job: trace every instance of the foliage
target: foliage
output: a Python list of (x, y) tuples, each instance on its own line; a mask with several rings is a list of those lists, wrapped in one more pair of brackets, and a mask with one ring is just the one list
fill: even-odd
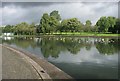
[(14, 31), (14, 26), (10, 25), (6, 25), (3, 29), (2, 32), (5, 33), (9, 33)]
[(57, 13), (59, 12), (55, 10), (51, 12), (50, 15), (51, 16), (52, 16), (58, 20), (59, 22), (61, 19), (61, 17), (59, 13)]
[(98, 20), (96, 24), (98, 27), (99, 32), (108, 32), (108, 31), (110, 27), (113, 28), (114, 28), (114, 27), (116, 23), (116, 18), (111, 16), (107, 17), (103, 16), (105, 17), (102, 17)]
[(90, 20), (87, 20), (85, 26), (82, 27), (84, 27), (83, 30), (85, 32), (91, 32), (92, 28), (91, 24), (92, 26), (92, 24)]
[(3, 29), (3, 33), (14, 33), (16, 35), (31, 35), (35, 34), (35, 24), (34, 23), (30, 24), (30, 25), (25, 22), (23, 22), (19, 24), (12, 26), (14, 25), (10, 26), (12, 25), (6, 25)]
[(57, 27), (59, 23), (57, 19), (53, 16), (50, 16), (46, 13), (44, 13), (40, 21), (40, 26), (41, 32), (46, 33), (50, 33), (55, 32)]
[(25, 22), (23, 22), (21, 23), (16, 25), (14, 31), (15, 29), (14, 33), (17, 35), (33, 35), (35, 32), (35, 24), (33, 23), (30, 25)]
[(118, 18), (117, 17), (114, 27), (110, 27), (108, 31), (114, 33), (120, 33), (120, 19)]
[(38, 34), (38, 35), (42, 33), (45, 34), (51, 34), (56, 33), (56, 32), (61, 34), (65, 32), (66, 32), (65, 34), (69, 33), (70, 32), (74, 34), (75, 34), (75, 32), (79, 33), (80, 34), (84, 32), (88, 33), (95, 32), (96, 34), (101, 32), (102, 33), (120, 33), (120, 19), (118, 18), (117, 18), (110, 16), (107, 17), (105, 16), (100, 17), (100, 18), (94, 26), (92, 24), (90, 20), (86, 20), (85, 26), (80, 20), (76, 19), (78, 18), (73, 18), (61, 20), (61, 17), (58, 11), (55, 10), (53, 11), (49, 14), (48, 13), (44, 13), (40, 20), (40, 21), (39, 25), (35, 25), (35, 23), (29, 24), (25, 22), (20, 23), (15, 25), (7, 25), (4, 27), (3, 28), (3, 33), (14, 33), (16, 35), (33, 35)]
[(81, 26), (81, 22), (76, 18), (70, 18), (72, 19), (68, 19), (64, 20), (61, 22), (60, 31), (71, 32), (75, 32), (79, 31)]

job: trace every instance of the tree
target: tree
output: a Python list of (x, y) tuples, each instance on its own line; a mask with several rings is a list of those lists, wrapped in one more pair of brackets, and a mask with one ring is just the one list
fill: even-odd
[(14, 29), (13, 30), (14, 26), (12, 25), (7, 25), (3, 28), (3, 32), (6, 33), (13, 33)]
[(85, 25), (84, 28), (85, 26), (84, 31), (86, 32), (90, 32), (91, 30), (91, 26), (92, 24), (90, 20), (87, 20)]
[(116, 25), (114, 27), (115, 33), (120, 33), (120, 19), (119, 17), (116, 21)]
[(46, 13), (44, 13), (40, 21), (40, 25), (41, 29), (40, 27), (41, 31), (45, 34), (46, 33), (54, 33), (52, 32), (56, 31), (57, 25), (58, 27), (59, 22), (55, 17), (51, 16), (50, 16)]
[(91, 32), (97, 32), (98, 31), (98, 27), (96, 25), (91, 27)]
[(117, 17), (114, 27), (110, 27), (109, 30), (109, 32), (116, 33), (120, 33), (120, 19), (118, 18)]
[(46, 13), (44, 13), (40, 21), (40, 24), (41, 30), (44, 34), (48, 32), (49, 26), (49, 22), (50, 18), (48, 14)]
[(107, 17), (103, 16), (105, 17), (101, 17), (97, 22), (96, 25), (98, 26), (98, 30), (101, 32), (108, 32), (109, 28), (112, 27), (113, 28), (115, 26), (116, 22), (116, 18), (111, 16)]
[(90, 20), (87, 20), (86, 22), (86, 26), (91, 26), (92, 24)]
[(51, 33), (55, 32), (59, 24), (59, 20), (58, 22), (57, 19), (52, 16), (51, 15), (49, 23), (50, 27), (49, 29), (50, 33)]
[(61, 19), (61, 17), (59, 13), (57, 13), (59, 12), (55, 10), (51, 12), (50, 15), (51, 16), (55, 17), (59, 22)]
[(31, 23), (33, 24), (30, 24), (29, 29), (30, 35), (36, 34), (35, 33), (35, 23)]
[(76, 18), (70, 18), (72, 19), (67, 19), (62, 21), (61, 24), (61, 29), (60, 27), (61, 31), (65, 31), (68, 32), (68, 31), (72, 32), (79, 31), (79, 30), (81, 26), (81, 22)]
[(115, 17), (109, 16), (107, 19), (109, 23), (109, 27), (114, 27), (116, 23), (116, 18)]
[(104, 16), (102, 17), (98, 20), (96, 24), (98, 27), (99, 32), (106, 32), (107, 28), (108, 30), (108, 25), (107, 18)]
[(30, 26), (28, 23), (24, 22), (21, 23), (16, 25), (14, 28), (15, 31), (14, 32), (15, 35), (31, 35), (35, 34), (35, 24), (33, 22)]
[(0, 27), (0, 36), (1, 36), (3, 31), (3, 27)]

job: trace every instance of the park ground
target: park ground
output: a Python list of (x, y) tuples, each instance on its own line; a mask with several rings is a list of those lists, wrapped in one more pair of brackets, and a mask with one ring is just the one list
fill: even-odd
[[(119, 37), (120, 35), (120, 34), (116, 34), (106, 33), (86, 33), (82, 32), (84, 33), (74, 32), (75, 33), (69, 32), (64, 32), (58, 33), (60, 32), (55, 32), (53, 33), (45, 33), (47, 34), (40, 33), (36, 35), (12, 35), (9, 37), (35, 37), (48, 36), (80, 36), (81, 38), (81, 36), (85, 37), (83, 36), (88, 37), (86, 36), (90, 37), (88, 36), (93, 37)], [(5, 36), (4, 34), (3, 37)]]

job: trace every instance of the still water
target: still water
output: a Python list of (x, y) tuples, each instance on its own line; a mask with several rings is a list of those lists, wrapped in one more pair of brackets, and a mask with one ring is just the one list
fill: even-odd
[(51, 37), (33, 38), (26, 38), (28, 37), (21, 38), (9, 37), (5, 37), (2, 42), (21, 49), (29, 51), (35, 54), (39, 57), (41, 57), (47, 60), (70, 75), (75, 78), (78, 79), (117, 79), (118, 77), (118, 55), (120, 52), (120, 39), (116, 38), (106, 38), (80, 37)]

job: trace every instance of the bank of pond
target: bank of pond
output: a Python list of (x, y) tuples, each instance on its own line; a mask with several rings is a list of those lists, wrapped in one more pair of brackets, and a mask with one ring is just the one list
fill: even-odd
[(4, 33), (0, 36), (3, 37), (40, 37), (49, 36), (47, 37), (52, 36), (64, 36), (62, 37), (66, 36), (73, 37), (73, 36), (84, 37), (119, 37), (120, 35), (120, 34), (113, 34), (107, 33), (109, 34), (101, 33), (84, 33), (76, 32), (77, 33), (66, 32), (56, 33), (58, 32), (54, 33), (50, 34), (52, 33), (47, 33), (45, 34), (41, 33), (33, 35), (15, 35), (12, 33)]

